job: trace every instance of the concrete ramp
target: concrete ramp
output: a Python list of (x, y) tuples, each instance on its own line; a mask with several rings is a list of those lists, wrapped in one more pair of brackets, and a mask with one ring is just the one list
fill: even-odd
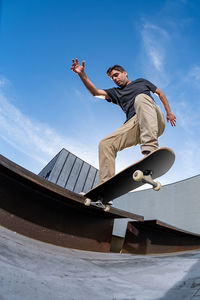
[(38, 299), (45, 300), (120, 300), (160, 300), (199, 299), (200, 293), (200, 252), (190, 252), (179, 255), (162, 255), (150, 256), (123, 254), (99, 253), (68, 249), (57, 246), (44, 243), (25, 237), (7, 229), (0, 227), (0, 300), (34, 300)]

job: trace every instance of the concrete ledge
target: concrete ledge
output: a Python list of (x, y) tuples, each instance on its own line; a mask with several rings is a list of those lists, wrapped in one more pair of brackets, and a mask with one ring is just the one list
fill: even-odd
[(195, 234), (185, 231), (162, 222), (158, 220), (148, 220), (150, 221), (138, 222), (129, 222), (127, 228), (124, 244), (122, 249), (123, 253), (146, 254), (171, 253), (174, 252), (193, 250), (200, 249), (200, 235)]

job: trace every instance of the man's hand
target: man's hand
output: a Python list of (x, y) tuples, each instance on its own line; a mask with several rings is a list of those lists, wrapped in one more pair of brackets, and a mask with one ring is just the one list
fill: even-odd
[(170, 122), (172, 127), (176, 126), (176, 118), (174, 114), (172, 113), (168, 113), (167, 116), (167, 122)]
[(172, 113), (167, 99), (163, 92), (159, 89), (157, 88), (155, 92), (159, 97), (165, 108), (167, 115), (167, 122), (170, 122), (171, 126), (174, 127), (176, 126), (176, 118), (174, 114)]
[(75, 59), (76, 60), (72, 59), (73, 64), (72, 65), (71, 70), (79, 75), (84, 74), (85, 65), (85, 61), (82, 62), (82, 64), (81, 66), (77, 58)]
[(93, 96), (101, 96), (101, 98), (105, 99), (109, 99), (109, 97), (106, 91), (97, 89), (97, 88), (91, 81), (85, 73), (85, 61), (82, 62), (82, 64), (81, 66), (77, 58), (74, 60), (73, 58), (72, 61), (73, 63), (71, 69), (74, 72), (79, 75), (80, 78), (85, 86)]

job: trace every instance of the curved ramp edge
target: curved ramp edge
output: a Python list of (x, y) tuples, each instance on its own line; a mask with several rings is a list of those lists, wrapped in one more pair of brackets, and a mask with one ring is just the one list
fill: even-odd
[(109, 252), (112, 237), (113, 223), (115, 218), (130, 218), (136, 220), (143, 220), (142, 216), (129, 213), (118, 209), (112, 208), (109, 214), (103, 211), (92, 207), (87, 208), (84, 204), (84, 197), (65, 189), (38, 176), (0, 155), (0, 225), (29, 237), (53, 244), (71, 248), (94, 251)]

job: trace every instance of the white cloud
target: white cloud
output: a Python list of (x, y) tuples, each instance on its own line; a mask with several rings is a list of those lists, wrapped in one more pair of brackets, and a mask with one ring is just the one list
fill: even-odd
[(159, 27), (152, 24), (146, 23), (146, 25), (145, 23), (141, 32), (144, 45), (145, 51), (149, 58), (150, 58), (151, 62), (157, 71), (162, 72), (165, 62), (165, 49), (164, 45), (168, 39), (169, 37), (167, 32), (163, 29)]
[(9, 83), (9, 82), (6, 78), (1, 75), (0, 76), (0, 88), (7, 86)]
[(48, 125), (31, 119), (22, 113), (19, 109), (9, 102), (9, 101), (0, 91), (0, 137), (16, 149), (42, 164), (46, 164), (49, 160), (63, 148), (65, 148), (88, 162), (88, 158), (90, 159), (89, 164), (97, 165), (96, 153), (92, 148), (86, 145), (81, 145), (76, 141), (70, 138), (61, 135)]
[(159, 52), (158, 50), (153, 47), (149, 47), (148, 52), (149, 50), (149, 56), (151, 57), (153, 64), (158, 71), (162, 71), (163, 65), (163, 57)]

